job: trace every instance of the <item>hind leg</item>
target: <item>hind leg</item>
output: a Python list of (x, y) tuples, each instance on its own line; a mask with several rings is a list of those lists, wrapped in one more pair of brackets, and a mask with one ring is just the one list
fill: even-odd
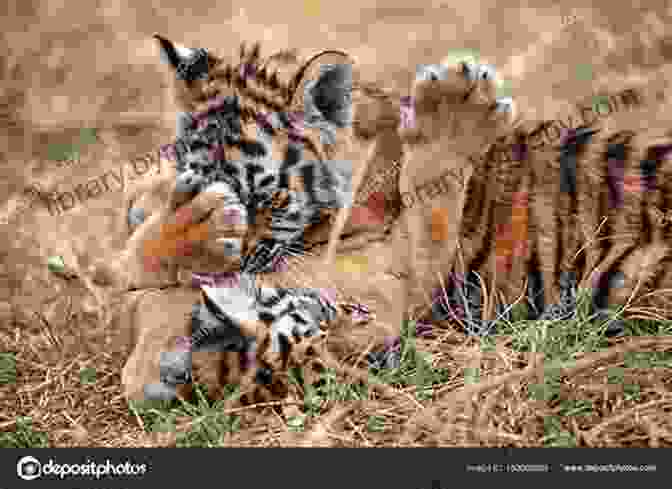
[[(653, 293), (650, 289), (653, 279), (665, 273), (664, 268), (670, 252), (670, 246), (664, 238), (660, 223), (654, 221), (653, 212), (649, 212), (653, 231), (653, 238), (652, 242), (634, 249), (623, 261), (616, 270), (610, 272), (601, 287), (597, 289), (595, 307), (598, 319), (609, 317), (605, 307), (616, 305), (623, 306), (630, 303), (636, 307), (646, 292)], [(612, 330), (622, 329), (623, 321), (617, 320), (614, 325), (610, 325)], [(665, 290), (654, 294), (662, 299), (665, 294)]]

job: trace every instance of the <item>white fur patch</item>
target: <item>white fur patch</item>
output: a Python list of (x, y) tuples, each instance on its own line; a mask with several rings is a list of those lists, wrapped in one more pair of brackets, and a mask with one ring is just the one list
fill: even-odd
[(254, 298), (249, 295), (239, 287), (235, 286), (231, 287), (219, 287), (203, 286), (202, 289), (208, 296), (215, 303), (232, 318), (239, 321), (255, 321), (259, 319), (257, 313), (254, 309)]
[(435, 64), (428, 65), (418, 65), (416, 69), (416, 76), (415, 81), (428, 81), (433, 79), (440, 80), (444, 80), (446, 77), (446, 73), (448, 69), (447, 65)]
[[(194, 50), (177, 44), (172, 44), (176, 52), (181, 59), (189, 58), (193, 54)], [(160, 58), (163, 63), (170, 65), (172, 65), (168, 56), (165, 50), (160, 43)]]
[(190, 57), (193, 55), (194, 51), (193, 49), (182, 46), (178, 44), (174, 44), (174, 46), (175, 50), (180, 58), (185, 59)]
[(516, 105), (514, 101), (511, 97), (504, 97), (497, 99), (497, 112), (505, 112), (511, 114), (511, 120), (516, 119)]

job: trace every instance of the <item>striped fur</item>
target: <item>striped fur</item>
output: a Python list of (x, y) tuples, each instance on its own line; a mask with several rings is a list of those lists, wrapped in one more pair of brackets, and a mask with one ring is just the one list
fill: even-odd
[[(463, 268), (453, 277), (449, 303), (456, 304), (458, 292), (471, 279), (471, 291), (476, 290), (473, 271), (502, 293), (505, 299), (500, 305), (502, 310), (522, 292), (526, 279), (529, 285), (526, 293), (531, 319), (568, 320), (577, 313), (576, 299), (580, 285), (591, 289), (593, 309), (597, 319), (605, 318), (609, 307), (625, 305), (632, 295), (632, 305), (649, 309), (650, 317), (669, 317), (671, 311), (664, 291), (669, 275), (669, 247), (666, 243), (666, 226), (658, 219), (668, 206), (665, 174), (669, 172), (669, 162), (664, 155), (672, 148), (667, 144), (647, 146), (632, 130), (610, 133), (583, 126), (571, 131), (556, 150), (542, 152), (530, 150), (524, 139), (521, 143), (527, 150), (527, 156), (519, 161), (517, 172), (496, 159), (496, 147), (481, 164), (490, 166), (486, 175), (481, 173), (471, 180), (464, 219), (462, 239), (466, 242)], [(514, 238), (496, 232), (498, 224), (515, 222), (515, 194), (524, 196), (524, 208), (529, 217), (526, 223), (527, 235)], [(498, 193), (481, 194), (476, 190), (498, 175), (509, 182)], [(504, 256), (504, 268), (498, 270), (490, 264)], [(516, 242), (525, 244), (517, 255), (509, 252)], [(613, 323), (611, 330), (618, 331), (623, 324)], [(472, 317), (480, 318), (480, 311), (475, 311)], [(444, 303), (443, 314), (450, 313)]]
[[(602, 320), (610, 316), (607, 309), (629, 303), (639, 316), (669, 318), (672, 314), (669, 302), (670, 271), (669, 228), (666, 217), (670, 204), (669, 174), (672, 138), (654, 141), (653, 130), (620, 128), (605, 130), (598, 122), (568, 130), (556, 147), (540, 147), (534, 143), (545, 124), (514, 120), (503, 135), (497, 127), (480, 134), (473, 130), (459, 131), (460, 122), (442, 122), (432, 104), (442, 101), (450, 113), (476, 117), (487, 107), (488, 97), (469, 102), (470, 93), (455, 75), (461, 70), (450, 70), (451, 84), (419, 79), (416, 86), (427, 90), (416, 103), (418, 123), (407, 146), (406, 179), (422, 181), (429, 168), (422, 163), (437, 140), (446, 148), (442, 162), (461, 166), (470, 173), (464, 182), (461, 211), (451, 214), (457, 225), (454, 242), (428, 245), (426, 251), (412, 248), (411, 280), (419, 286), (410, 292), (412, 306), (429, 296), (435, 318), (459, 319), (473, 333), (484, 334), (490, 331), (495, 318), (509, 318), (509, 306), (521, 298), (528, 303), (529, 319), (564, 320), (576, 316), (579, 288), (591, 288), (594, 319)], [(427, 256), (443, 246), (442, 262), (418, 263), (418, 252)], [(489, 136), (496, 141), (476, 159), (478, 138)], [(422, 211), (408, 210), (410, 220), (427, 220)], [(611, 334), (622, 330), (623, 321), (614, 321), (608, 330)], [(466, 119), (462, 127), (471, 127)], [(422, 232), (431, 233), (430, 225)]]
[[(204, 194), (196, 205), (210, 206), (216, 200), (217, 210), (209, 223), (215, 240), (197, 242), (195, 255), (187, 257), (160, 256), (168, 277), (176, 266), (188, 267), (190, 259), (201, 272), (213, 271), (201, 268), (210, 262), (221, 271), (240, 266), (247, 272), (271, 271), (289, 254), (302, 254), (305, 230), (324, 221), (339, 208), (350, 204), (351, 162), (336, 159), (352, 115), (350, 94), (352, 83), (350, 60), (343, 52), (325, 51), (304, 62), (292, 53), (279, 53), (264, 60), (260, 58), (258, 44), (250, 50), (242, 47), (238, 64), (228, 63), (205, 50), (181, 48), (157, 36), (163, 58), (176, 75), (175, 84), (177, 106), (184, 111), (177, 115), (177, 141), (163, 147), (163, 156), (176, 160), (176, 181), (168, 204), (153, 215), (145, 214), (144, 222), (133, 230), (125, 248), (116, 261), (97, 263), (93, 270), (96, 283), (116, 286), (121, 290), (140, 287), (159, 281), (141, 270), (144, 241), (160, 238), (165, 223), (174, 217), (174, 210), (200, 193)], [(231, 227), (229, 211), (242, 218)]]
[[(262, 225), (264, 232), (252, 239), (253, 232), (248, 236), (245, 255), (241, 264), (241, 271), (253, 273), (273, 270), (274, 264), (291, 250), (300, 254), (305, 230), (321, 221), (325, 211), (349, 205), (350, 193), (350, 172), (348, 162), (313, 160), (305, 159), (303, 143), (297, 139), (287, 141), (282, 161), (274, 159), (272, 133), (282, 130), (291, 131), (292, 118), (286, 113), (272, 113), (258, 124), (258, 138), (247, 141), (241, 131), (239, 106), (236, 97), (222, 99), (205, 114), (197, 114), (184, 127), (182, 136), (174, 143), (172, 151), (177, 161), (177, 191), (194, 195), (203, 191), (212, 191), (223, 195), (222, 204), (228, 210), (236, 211), (247, 223), (251, 230)], [(235, 159), (231, 157), (233, 146), (238, 149)]]
[[(348, 56), (337, 51), (324, 51), (305, 61), (288, 51), (262, 59), (259, 46), (241, 48), (240, 58), (231, 64), (207, 51), (180, 48), (158, 36), (162, 54), (175, 74), (175, 92), (178, 108), (176, 144), (164, 148), (164, 155), (175, 158), (177, 179), (171, 201), (177, 193), (197, 200), (205, 194), (217, 195), (217, 204), (244, 218), (243, 260), (236, 271), (244, 271), (243, 277), (270, 270), (279, 257), (301, 254), (306, 230), (336, 209), (350, 206), (350, 162), (338, 160), (352, 137), (348, 126), (353, 124), (357, 138), (366, 139), (367, 131), (378, 130), (377, 98), (372, 95), (371, 86), (353, 81)], [(165, 313), (162, 329), (167, 324), (181, 332), (184, 325), (171, 325), (175, 314), (170, 297), (184, 292), (181, 288), (168, 289), (151, 303), (163, 300), (162, 306), (150, 311), (134, 327), (145, 340), (142, 351), (135, 350), (126, 375), (127, 391), (147, 398), (173, 398), (180, 389), (174, 384), (192, 379), (208, 384), (209, 392), (216, 395), (216, 386), (226, 383), (246, 384), (251, 370), (257, 386), (273, 391), (276, 380), (286, 377), (289, 345), (291, 364), (313, 369), (315, 345), (320, 323), (334, 321), (337, 312), (355, 316), (353, 311), (337, 309), (316, 290), (248, 287), (250, 280), (237, 287), (224, 286), (213, 280), (214, 286), (201, 286), (202, 295), (190, 318), (192, 351), (163, 353), (159, 377), (154, 366), (166, 342), (151, 314)], [(171, 205), (152, 214), (132, 232), (130, 241), (141, 242), (175, 213)], [(193, 271), (215, 272), (213, 262), (201, 259), (202, 267), (195, 256), (187, 256), (180, 265)], [(373, 100), (371, 113), (353, 114), (352, 105), (363, 100)], [(242, 369), (241, 357), (253, 355), (258, 363), (256, 369)], [(274, 399), (284, 396), (280, 381)], [(357, 321), (365, 321), (366, 308), (359, 313)], [(397, 148), (401, 146), (392, 126)], [(224, 265), (217, 272), (231, 272)], [(193, 351), (194, 365), (188, 363)]]
[[(254, 382), (269, 387), (274, 383), (274, 371), (286, 368), (292, 346), (297, 338), (308, 338), (320, 335), (322, 326), (332, 322), (337, 318), (338, 311), (336, 306), (325, 294), (313, 289), (296, 289), (257, 287), (253, 275), (238, 275), (237, 283), (230, 287), (203, 287), (200, 301), (194, 305), (191, 316), (192, 335), (187, 348), (161, 353), (160, 382), (146, 385), (144, 389), (144, 399), (149, 400), (161, 399), (166, 400), (173, 399), (178, 385), (192, 382), (191, 354), (201, 352), (238, 353), (241, 364), (234, 369), (245, 370), (253, 366), (245, 363), (245, 359), (255, 358)], [(265, 358), (277, 358), (278, 362), (264, 361), (261, 342), (265, 343), (265, 339), (254, 337), (248, 325), (263, 323), (268, 327), (268, 342), (273, 355)]]
[[(293, 112), (289, 110), (308, 63), (301, 68), (284, 84), (279, 82), (277, 72), (268, 73), (273, 60), (297, 64), (298, 58), (292, 53), (281, 53), (263, 61), (260, 57), (260, 47), (257, 43), (250, 51), (241, 45), (240, 61), (237, 67), (223, 66), (213, 56), (210, 65), (206, 64), (207, 51), (198, 49), (173, 61), (178, 79), (192, 84), (192, 92), (197, 91), (193, 80), (203, 80), (210, 87), (207, 107), (197, 112), (181, 114), (178, 119), (178, 139), (174, 146), (177, 162), (177, 190), (191, 194), (206, 190), (225, 194), (224, 205), (230, 206), (246, 219), (250, 230), (245, 245), (245, 254), (241, 263), (241, 271), (253, 273), (272, 271), (284, 255), (302, 253), (302, 240), (305, 230), (323, 219), (325, 212), (349, 205), (351, 171), (346, 161), (324, 161), (325, 153), (319, 148), (336, 145), (336, 132), (350, 125), (352, 117), (350, 94), (353, 85), (350, 65), (323, 64), (315, 78), (307, 80), (302, 88), (302, 112)], [(163, 51), (180, 57), (169, 41), (161, 39)], [(305, 128), (314, 128), (320, 136), (318, 140), (307, 135)], [(224, 87), (234, 88), (233, 95), (221, 97)]]

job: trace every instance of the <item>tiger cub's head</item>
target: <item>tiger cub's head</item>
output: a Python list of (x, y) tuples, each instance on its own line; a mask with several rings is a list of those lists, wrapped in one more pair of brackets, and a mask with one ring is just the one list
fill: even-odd
[(204, 49), (191, 49), (182, 47), (156, 35), (162, 58), (175, 73), (175, 98), (181, 112), (177, 118), (178, 186), (181, 192), (196, 193), (219, 181), (225, 181), (233, 194), (228, 201), (245, 208), (249, 231), (244, 244), (241, 270), (250, 273), (273, 271), (283, 257), (302, 253), (302, 239), (306, 231), (336, 209), (348, 204), (351, 169), (341, 152), (352, 121), (352, 61), (341, 51), (324, 51), (302, 60), (295, 51), (283, 51), (262, 60), (259, 43), (249, 48), (242, 44), (237, 62), (228, 62)]

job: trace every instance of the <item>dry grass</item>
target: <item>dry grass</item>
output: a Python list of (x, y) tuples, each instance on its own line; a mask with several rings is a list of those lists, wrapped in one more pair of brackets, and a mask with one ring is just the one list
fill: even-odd
[[(213, 402), (198, 394), (192, 404), (181, 403), (168, 407), (128, 407), (121, 395), (120, 372), (128, 352), (111, 350), (113, 331), (103, 331), (94, 316), (80, 309), (87, 293), (73, 282), (53, 307), (36, 311), (16, 310), (13, 319), (0, 328), (0, 348), (3, 352), (0, 393), (3, 404), (0, 435), (3, 445), (70, 447), (79, 446), (120, 447), (159, 446), (322, 446), (341, 447), (412, 446), (497, 446), (672, 447), (672, 340), (669, 323), (629, 323), (629, 334), (648, 335), (608, 340), (595, 327), (586, 325), (518, 322), (500, 326), (499, 333), (485, 340), (466, 336), (447, 323), (434, 324), (430, 335), (414, 338), (408, 330), (403, 333), (401, 368), (372, 374), (352, 360), (345, 362), (325, 356), (328, 369), (319, 384), (307, 385), (296, 382), (287, 400), (227, 410), (223, 401)], [(15, 360), (15, 381), (8, 372), (11, 368), (10, 356)], [(26, 425), (23, 417), (30, 418), (32, 425)]]

